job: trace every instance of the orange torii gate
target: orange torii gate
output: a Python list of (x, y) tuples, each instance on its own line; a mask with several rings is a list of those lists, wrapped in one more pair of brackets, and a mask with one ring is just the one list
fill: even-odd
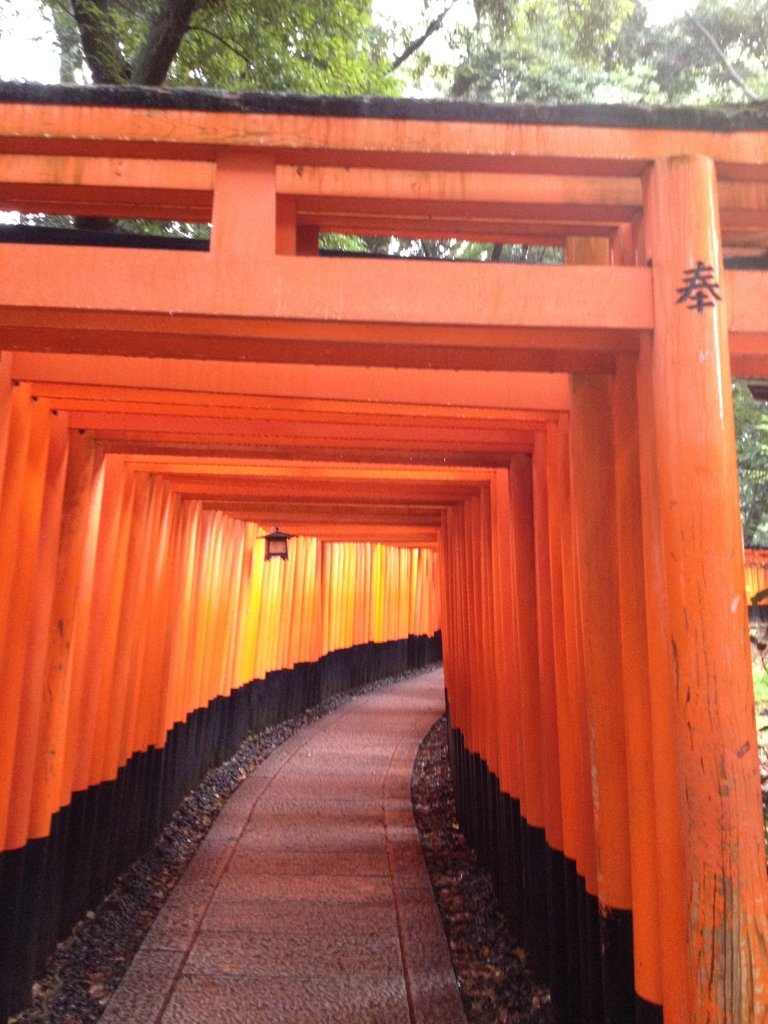
[[(768, 377), (768, 274), (740, 267), (768, 249), (768, 125), (763, 111), (644, 111), (615, 108), (541, 108), (0, 85), (0, 202), (5, 210), (211, 224), (210, 240), (184, 249), (122, 247), (111, 238), (6, 234), (0, 250), (0, 529), (7, 568), (0, 581), (0, 627), (5, 705), (0, 755), (1, 882), (14, 922), (0, 968), (11, 1008), (62, 926), (109, 884), (117, 864), (110, 848), (87, 876), (65, 876), (65, 865), (95, 844), (97, 798), (119, 783), (123, 809), (148, 798), (141, 766), (159, 751), (170, 798), (191, 782), (191, 768), (169, 750), (205, 708), (235, 708), (250, 679), (441, 630), (462, 821), (493, 867), (501, 894), (537, 968), (549, 977), (560, 1021), (762, 1022), (768, 1009), (768, 902), (730, 399), (730, 373)], [(562, 245), (564, 266), (476, 264), (321, 257), (317, 239), (326, 232)], [(287, 566), (256, 567), (257, 532), (277, 520), (301, 541)], [(120, 815), (111, 812), (109, 843), (124, 844)]]

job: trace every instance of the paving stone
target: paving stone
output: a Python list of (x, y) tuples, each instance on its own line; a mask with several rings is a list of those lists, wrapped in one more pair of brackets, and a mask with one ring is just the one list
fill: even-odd
[(186, 954), (182, 951), (175, 952), (141, 949), (134, 958), (129, 971), (107, 1005), (100, 1019), (103, 1024), (150, 1024), (157, 1019), (173, 987), (175, 980)]
[(162, 1018), (162, 1024), (289, 1024), (409, 1024), (410, 1017), (403, 979), (378, 979), (347, 974), (341, 987), (333, 979), (305, 978), (294, 986), (286, 985), (284, 979), (254, 979), (198, 976), (187, 975), (181, 979)]
[(354, 973), (361, 977), (365, 975), (398, 977), (402, 975), (402, 960), (396, 934), (384, 935), (372, 932), (354, 936), (340, 930), (327, 934), (318, 933), (319, 941), (309, 958), (302, 944), (297, 942), (294, 934), (283, 935), (204, 932), (196, 941), (184, 966), (184, 973), (213, 975), (222, 974), (249, 977), (305, 977), (319, 975), (329, 978), (347, 973)]
[(185, 871), (184, 878), (185, 883), (199, 882), (215, 884), (224, 872), (235, 850), (235, 842), (230, 838), (209, 835), (204, 843), (199, 847)]
[(186, 951), (191, 944), (208, 906), (215, 893), (215, 885), (198, 881), (190, 883), (183, 879), (174, 889), (165, 905), (158, 915), (144, 940), (141, 949), (171, 950)]
[(298, 901), (309, 899), (317, 902), (364, 903), (371, 904), (386, 903), (392, 899), (390, 878), (372, 877), (343, 877), (331, 875), (315, 875), (308, 877), (281, 875), (255, 875), (243, 872), (237, 874), (230, 872), (220, 881), (215, 899), (228, 901), (253, 898), (263, 895), (288, 901)]
[(240, 848), (258, 850), (317, 850), (338, 849), (340, 844), (347, 849), (364, 849), (383, 841), (384, 831), (383, 823), (374, 817), (369, 821), (360, 821), (357, 815), (346, 820), (341, 814), (329, 820), (328, 816), (316, 811), (279, 816), (281, 820), (274, 820), (271, 828), (266, 817), (254, 817), (247, 834), (240, 841)]
[(355, 848), (339, 837), (339, 845), (315, 852), (300, 850), (261, 851), (248, 848), (236, 851), (228, 868), (230, 875), (249, 874), (257, 877), (275, 875), (308, 877), (313, 875), (348, 876), (389, 876), (389, 858), (383, 844), (373, 844)]
[(328, 936), (347, 933), (351, 940), (358, 936), (397, 935), (397, 919), (394, 900), (385, 905), (360, 903), (333, 904), (326, 901), (305, 900), (291, 904), (276, 898), (266, 898), (232, 901), (219, 900), (212, 903), (201, 925), (201, 933), (236, 931), (242, 933), (281, 936), (293, 936), (299, 941), (314, 945)]

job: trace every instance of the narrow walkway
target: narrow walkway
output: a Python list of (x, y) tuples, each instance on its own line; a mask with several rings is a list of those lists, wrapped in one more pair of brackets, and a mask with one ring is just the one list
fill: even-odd
[(106, 1024), (466, 1024), (411, 811), (410, 775), (418, 743), (444, 709), (442, 672), (437, 670), (356, 699), (292, 737), (257, 768), (229, 800), (148, 934), (101, 1020)]

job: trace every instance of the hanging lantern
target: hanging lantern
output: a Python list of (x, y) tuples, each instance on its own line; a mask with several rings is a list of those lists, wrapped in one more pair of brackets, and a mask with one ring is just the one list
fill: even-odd
[(279, 558), (288, 561), (288, 547), (287, 542), (293, 535), (286, 533), (275, 527), (275, 529), (264, 537), (265, 541), (265, 560), (267, 561), (273, 558)]

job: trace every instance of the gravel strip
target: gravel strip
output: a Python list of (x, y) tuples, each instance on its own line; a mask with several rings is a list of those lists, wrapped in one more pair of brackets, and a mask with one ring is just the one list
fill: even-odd
[(525, 952), (510, 931), (496, 899), (489, 874), (479, 866), (474, 852), (467, 843), (457, 822), (447, 745), (447, 724), (443, 717), (420, 744), (412, 775), (412, 802), (426, 863), (448, 941), (455, 974), (458, 980), (467, 1019), (471, 1024), (548, 1024), (554, 1021), (548, 990), (535, 982), (525, 967)]

